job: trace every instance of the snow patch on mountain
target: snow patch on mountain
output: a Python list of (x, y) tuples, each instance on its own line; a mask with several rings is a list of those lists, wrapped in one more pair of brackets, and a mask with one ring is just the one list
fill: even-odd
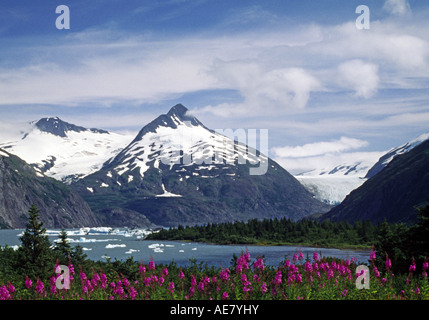
[[(22, 135), (20, 139), (16, 139), (6, 142), (0, 142), (0, 147), (4, 148), (9, 152), (16, 155), (28, 163), (34, 165), (38, 172), (62, 181), (69, 183), (75, 179), (84, 177), (100, 169), (105, 162), (116, 155), (132, 138), (132, 136), (123, 135), (96, 129), (87, 129), (68, 124), (70, 130), (66, 130), (67, 126), (60, 126), (63, 122), (57, 118), (45, 118), (48, 119), (55, 119), (50, 129), (56, 130), (60, 130), (58, 135), (48, 131), (44, 131), (34, 122), (29, 130)], [(79, 128), (76, 131), (72, 128)]]

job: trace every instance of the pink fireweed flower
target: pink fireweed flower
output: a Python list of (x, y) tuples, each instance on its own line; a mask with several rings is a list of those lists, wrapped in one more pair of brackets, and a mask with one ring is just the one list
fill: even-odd
[(414, 258), (412, 262), (412, 263), (409, 268), (409, 271), (412, 272), (416, 271), (416, 266)]
[(32, 287), (32, 283), (31, 279), (28, 278), (28, 276), (26, 276), (25, 283), (26, 288), (28, 289)]
[(341, 294), (342, 296), (346, 296), (348, 292), (348, 290), (346, 289), (344, 289)]
[(333, 270), (334, 269), (329, 269), (327, 273), (327, 278), (330, 279), (334, 277)]
[(386, 260), (385, 265), (387, 270), (390, 270), (392, 265), (391, 264), (391, 260), (389, 258), (388, 254), (386, 254)]
[(236, 271), (237, 273), (241, 273), (243, 270), (247, 270), (249, 269), (250, 253), (249, 255), (247, 251), (246, 254), (243, 255), (243, 253), (236, 261)]
[(244, 257), (245, 261), (250, 262), (251, 258), (250, 260), (250, 254), (247, 250), (244, 255)]
[(261, 288), (260, 289), (263, 294), (265, 294), (267, 291), (267, 284), (264, 282), (261, 286)]
[(305, 259), (304, 258), (304, 255), (302, 251), (301, 253), (300, 251), (298, 259), (301, 260)]
[(150, 270), (154, 270), (155, 268), (155, 263), (152, 259), (150, 262), (149, 260), (148, 269)]
[(427, 271), (429, 268), (429, 264), (426, 257), (425, 257), (422, 268), (422, 275), (423, 277), (427, 277), (428, 275), (427, 276)]
[(287, 268), (290, 266), (291, 262), (288, 260), (286, 260), (284, 264), (284, 267)]
[(37, 280), (36, 287), (36, 292), (39, 294), (44, 294), (45, 290), (43, 282), (38, 278)]
[(107, 277), (103, 272), (100, 277), (100, 280), (103, 288), (103, 286), (105, 287), (107, 283)]
[(91, 281), (91, 282), (95, 287), (100, 280), (101, 283), (101, 278), (99, 274), (97, 273), (96, 272), (93, 276), (92, 280)]
[(141, 274), (146, 272), (146, 269), (144, 265), (140, 264), (139, 267), (139, 273)]
[(195, 277), (192, 273), (191, 276), (191, 286), (194, 287), (196, 286), (197, 282)]
[(195, 287), (193, 286), (192, 285), (189, 289), (189, 296), (192, 297), (195, 292)]
[(163, 284), (165, 280), (164, 277), (160, 276), (162, 277), (159, 277), (158, 282), (159, 286), (163, 286), (161, 285)]
[(262, 272), (265, 268), (263, 259), (260, 258), (256, 260), (254, 264), (254, 269), (257, 270), (255, 269), (262, 270)]
[(87, 279), (87, 277), (85, 273), (83, 272), (81, 272), (80, 275), (81, 281), (86, 281)]
[(130, 286), (130, 283), (128, 279), (127, 278), (123, 278), (123, 283), (125, 286), (126, 287)]
[(229, 281), (230, 279), (230, 269), (224, 269), (219, 272), (219, 276), (222, 280)]
[(228, 292), (223, 292), (222, 297), (223, 300), (228, 300), (229, 297)]
[(276, 273), (275, 277), (273, 281), (276, 286), (278, 284), (279, 286), (282, 282), (282, 274), (280, 270), (279, 269)]
[(304, 265), (305, 272), (306, 270), (308, 273), (312, 273), (313, 269), (313, 265), (308, 261), (306, 261)]
[(183, 280), (185, 277), (185, 276), (182, 270), (180, 270), (178, 276), (179, 279)]
[(175, 285), (174, 282), (169, 282), (168, 289), (169, 290), (172, 295), (175, 289)]
[(136, 296), (137, 298), (138, 293), (135, 289), (135, 288), (131, 286), (129, 289), (130, 293), (129, 292), (131, 300), (135, 300)]
[(9, 291), (6, 287), (5, 285), (4, 285), (0, 287), (0, 300), (7, 300), (11, 299), (11, 296)]
[(198, 289), (201, 291), (204, 291), (205, 285), (203, 281), (200, 281), (198, 285)]
[(168, 269), (167, 268), (163, 268), (162, 271), (162, 275), (165, 276), (163, 277), (168, 276)]
[(380, 276), (380, 274), (378, 269), (375, 265), (374, 267), (374, 273), (375, 277), (379, 278)]
[(250, 283), (249, 281), (249, 285), (244, 286), (243, 288), (243, 292), (247, 293), (245, 292), (251, 292), (252, 290), (252, 286), (251, 288)]
[(57, 292), (56, 281), (56, 277), (54, 276), (53, 275), (50, 279), (50, 290), (51, 294), (56, 294)]
[(75, 274), (74, 267), (74, 265), (70, 263), (68, 266), (69, 270), (69, 274), (70, 276)]
[(317, 252), (314, 252), (313, 255), (313, 260), (314, 262), (319, 261), (319, 256)]
[(15, 288), (10, 281), (9, 283), (8, 281), (8, 285), (7, 290), (8, 288), (9, 293), (13, 293), (15, 292)]
[(374, 261), (376, 260), (376, 253), (374, 249), (374, 247), (371, 248), (370, 256), (369, 260)]

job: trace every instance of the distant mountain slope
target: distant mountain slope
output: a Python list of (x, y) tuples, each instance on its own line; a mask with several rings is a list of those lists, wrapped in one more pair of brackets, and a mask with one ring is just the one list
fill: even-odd
[[(144, 214), (151, 222), (161, 225), (196, 224), (257, 218), (288, 216), (295, 221), (313, 213), (326, 212), (330, 207), (317, 200), (291, 175), (274, 161), (246, 146), (207, 128), (196, 118), (188, 114), (187, 108), (180, 104), (175, 106), (166, 114), (160, 116), (143, 128), (132, 142), (113, 158), (106, 162), (100, 170), (72, 184), (96, 212), (108, 212), (110, 208), (119, 208), (133, 211), (138, 215)], [(267, 166), (267, 173), (262, 175), (251, 175), (252, 169), (258, 166)], [(240, 164), (238, 159), (245, 159), (244, 163)]]
[(0, 150), (0, 228), (22, 228), (26, 226), (28, 215), (28, 211), (33, 203), (40, 209), (40, 215), (45, 227), (53, 228), (68, 227), (99, 226), (98, 220), (87, 204), (78, 194), (62, 183), (54, 179), (45, 176), (35, 170), (21, 159), (1, 149)]
[(329, 219), (335, 221), (347, 221), (352, 222), (357, 220), (368, 219), (374, 222), (380, 222), (385, 219), (390, 222), (414, 223), (416, 220), (416, 208), (414, 207), (425, 203), (429, 195), (429, 140), (426, 140), (407, 152), (397, 156), (381, 171), (369, 179), (359, 188), (351, 192), (342, 203), (325, 214), (321, 216), (320, 220)]
[(48, 117), (32, 123), (26, 128), (24, 133), (13, 141), (0, 141), (0, 147), (17, 156), (37, 168), (46, 175), (62, 181), (68, 183), (83, 177), (99, 169), (105, 161), (115, 156), (132, 138), (131, 136), (121, 135), (103, 130), (99, 129), (89, 129), (71, 124), (62, 120), (57, 117)]
[(394, 158), (411, 150), (420, 144), (429, 139), (429, 133), (424, 133), (418, 137), (398, 147), (394, 148), (390, 150), (385, 154), (375, 163), (373, 167), (369, 169), (365, 177), (366, 180), (374, 176), (389, 164)]
[(397, 156), (406, 153), (423, 142), (429, 139), (429, 133), (424, 133), (418, 137), (398, 147), (393, 148), (385, 153), (378, 152), (356, 153), (356, 158), (351, 161), (344, 162), (340, 164), (334, 162), (331, 166), (322, 165), (318, 168), (308, 171), (296, 174), (295, 177), (318, 199), (332, 205), (339, 205), (351, 191), (359, 187), (368, 179), (374, 176), (384, 168)]

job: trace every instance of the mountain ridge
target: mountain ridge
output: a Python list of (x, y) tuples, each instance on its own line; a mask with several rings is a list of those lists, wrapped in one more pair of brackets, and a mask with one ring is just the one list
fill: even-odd
[[(170, 226), (180, 224), (195, 224), (207, 222), (242, 220), (258, 217), (278, 217), (287, 215), (296, 220), (315, 212), (327, 211), (330, 207), (315, 199), (297, 180), (278, 164), (261, 153), (243, 144), (207, 128), (196, 118), (189, 114), (187, 108), (180, 104), (171, 108), (167, 114), (161, 115), (142, 128), (135, 138), (113, 158), (106, 162), (100, 170), (76, 182), (72, 185), (92, 207), (96, 212), (100, 212), (110, 206), (131, 210), (146, 217), (155, 224)], [(261, 176), (251, 175), (251, 169), (258, 165), (267, 168), (267, 173)]]

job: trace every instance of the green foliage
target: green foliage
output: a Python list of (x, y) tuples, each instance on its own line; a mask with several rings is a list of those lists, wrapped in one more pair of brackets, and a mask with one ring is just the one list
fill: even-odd
[(429, 257), (429, 205), (426, 205), (425, 207), (418, 209), (418, 223), (415, 225), (410, 227), (402, 224), (389, 224), (384, 222), (379, 226), (378, 235), (376, 246), (379, 261), (384, 259), (386, 252), (394, 265), (393, 272), (400, 273), (406, 272), (412, 259), (416, 260), (417, 265), (421, 264), (426, 257)]
[(27, 225), (20, 240), (22, 244), (18, 249), (19, 259), (18, 258), (19, 263), (17, 267), (19, 269), (23, 272), (29, 275), (43, 277), (48, 274), (53, 262), (53, 255), (51, 249), (51, 244), (47, 235), (46, 234), (46, 230), (43, 226), (43, 222), (40, 221), (38, 208), (33, 204), (29, 211), (29, 220)]
[(369, 248), (374, 242), (376, 237), (377, 229), (370, 221), (357, 221), (352, 225), (347, 222), (333, 222), (327, 221), (321, 222), (309, 220), (303, 220), (295, 222), (285, 218), (279, 218), (262, 220), (252, 219), (246, 222), (240, 221), (216, 224), (209, 224), (201, 226), (185, 227), (180, 225), (176, 228), (172, 228), (148, 235), (148, 239), (155, 240), (184, 240), (214, 243), (221, 244), (264, 244), (268, 245), (285, 244), (294, 244), (309, 245), (323, 247), (365, 247)]

